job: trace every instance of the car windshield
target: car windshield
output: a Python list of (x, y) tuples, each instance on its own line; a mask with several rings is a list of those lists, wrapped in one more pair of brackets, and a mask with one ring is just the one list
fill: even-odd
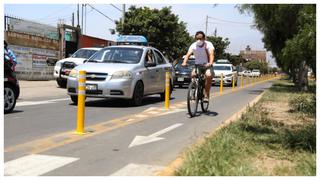
[(218, 70), (219, 72), (219, 70), (224, 71), (231, 71), (231, 66), (214, 66), (213, 68), (214, 70)]
[(186, 67), (182, 67), (181, 65), (183, 61), (183, 60), (178, 62), (175, 66), (175, 69), (184, 69), (185, 68), (192, 69), (195, 63), (195, 60), (193, 59), (189, 59), (187, 63), (189, 65)]
[(118, 47), (116, 48), (109, 48), (103, 49), (98, 52), (87, 61), (89, 62), (108, 63), (125, 63), (134, 64), (140, 62), (141, 57), (143, 52), (143, 50), (139, 48), (122, 48)]
[(254, 70), (251, 72), (259, 72), (259, 70)]
[(87, 59), (91, 57), (93, 54), (97, 52), (97, 50), (85, 49), (80, 49), (74, 53), (71, 57), (76, 58), (83, 58)]

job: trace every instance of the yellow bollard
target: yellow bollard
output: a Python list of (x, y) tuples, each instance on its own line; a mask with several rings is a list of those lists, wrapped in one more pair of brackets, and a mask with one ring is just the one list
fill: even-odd
[(223, 74), (221, 73), (220, 86), (220, 96), (223, 92)]
[(232, 79), (232, 91), (234, 91), (235, 85), (235, 74), (233, 74)]
[(243, 75), (241, 75), (241, 76), (241, 87), (242, 89), (244, 84)]
[(77, 119), (77, 128), (75, 133), (80, 135), (84, 135), (85, 134), (84, 129), (85, 110), (85, 103), (86, 79), (86, 71), (79, 71), (78, 89), (78, 102)]
[(169, 107), (170, 91), (170, 72), (166, 72), (166, 79), (165, 94), (165, 109), (167, 109), (168, 111)]

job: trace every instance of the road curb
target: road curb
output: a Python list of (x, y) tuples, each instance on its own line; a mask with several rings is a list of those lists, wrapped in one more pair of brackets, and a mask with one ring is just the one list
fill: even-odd
[[(245, 113), (248, 107), (251, 107), (259, 101), (265, 93), (267, 91), (265, 91), (256, 97), (245, 106), (241, 108), (238, 112), (235, 113), (230, 117), (224, 121), (215, 129), (208, 135), (197, 140), (198, 141), (194, 144), (190, 146), (192, 147), (187, 149), (192, 149), (201, 145), (204, 143), (206, 138), (211, 137), (219, 130), (227, 126), (231, 123), (239, 119), (243, 113)], [(184, 158), (185, 151), (181, 153), (180, 154), (174, 161), (173, 161), (161, 171), (155, 173), (154, 175), (157, 176), (174, 176), (174, 172), (183, 164), (185, 157)]]

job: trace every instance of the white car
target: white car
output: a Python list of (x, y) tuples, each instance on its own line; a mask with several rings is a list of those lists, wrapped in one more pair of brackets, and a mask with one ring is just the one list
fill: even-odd
[(243, 70), (243, 74), (242, 72), (243, 76), (247, 76), (248, 77), (252, 76), (252, 74), (250, 70), (245, 70), (244, 72)]
[(82, 48), (80, 49), (79, 49), (71, 56), (67, 58), (57, 61), (54, 68), (54, 77), (56, 80), (59, 87), (61, 87), (65, 88), (67, 83), (67, 79), (69, 74), (73, 68), (81, 64), (82, 64), (89, 58), (98, 51), (102, 49), (103, 48)]
[(212, 80), (212, 84), (220, 84), (221, 78), (221, 74), (223, 74), (223, 85), (228, 85), (232, 86), (232, 79), (234, 76), (235, 80), (235, 87), (237, 84), (237, 73), (235, 67), (231, 64), (226, 64), (214, 63), (213, 66), (214, 76)]
[(168, 59), (166, 59), (160, 51), (152, 47), (148, 46), (122, 45), (120, 46), (111, 46), (104, 48), (91, 57), (87, 62), (74, 68), (70, 73), (67, 83), (67, 89), (72, 101), (77, 104), (78, 86), (78, 74), (80, 70), (86, 71), (86, 97), (105, 98), (113, 98), (130, 99), (132, 100), (132, 104), (137, 106), (141, 105), (144, 96), (154, 94), (160, 94), (161, 99), (164, 99), (165, 95), (166, 76), (166, 72), (170, 72), (172, 78), (170, 78), (170, 95), (173, 87), (173, 68)]
[(261, 74), (259, 69), (253, 69), (251, 75), (253, 77), (260, 77)]

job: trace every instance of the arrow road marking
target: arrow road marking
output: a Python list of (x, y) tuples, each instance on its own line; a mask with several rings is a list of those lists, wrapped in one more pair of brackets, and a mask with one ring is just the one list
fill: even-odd
[(178, 123), (173, 125), (172, 125), (166, 128), (152, 134), (148, 136), (136, 136), (128, 147), (130, 148), (136, 146), (157, 141), (165, 139), (166, 138), (157, 137), (168, 132), (183, 125), (182, 123)]

